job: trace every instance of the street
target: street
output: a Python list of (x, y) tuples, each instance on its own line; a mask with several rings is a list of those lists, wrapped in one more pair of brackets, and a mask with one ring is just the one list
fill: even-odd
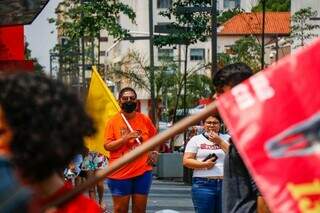
[[(161, 210), (167, 209), (174, 210), (180, 212), (186, 213), (190, 213), (194, 212), (193, 206), (191, 198), (191, 186), (186, 185), (182, 182), (166, 180), (160, 180), (154, 179), (149, 196), (149, 199), (147, 207), (147, 212), (152, 213)], [(109, 191), (107, 189), (105, 193), (105, 197), (108, 207), (108, 209), (112, 209), (112, 199)], [(105, 184), (105, 188), (108, 189), (107, 184)]]

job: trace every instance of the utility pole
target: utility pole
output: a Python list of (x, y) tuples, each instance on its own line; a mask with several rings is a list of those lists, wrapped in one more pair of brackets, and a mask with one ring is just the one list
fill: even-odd
[(276, 45), (275, 43), (276, 47), (275, 45), (276, 51), (276, 63), (279, 59), (279, 38), (277, 33), (276, 35)]
[(264, 68), (264, 57), (265, 51), (264, 53), (265, 41), (265, 21), (266, 5), (266, 0), (262, 0), (262, 39), (261, 56), (261, 70), (265, 69)]
[[(84, 35), (82, 35), (81, 42), (81, 48), (82, 58), (81, 56), (82, 60), (82, 90), (83, 94), (84, 94), (86, 86), (85, 83), (85, 48)], [(81, 13), (81, 18), (83, 18), (83, 13)], [(83, 4), (83, 1), (85, 0), (81, 0), (81, 4)]]
[(53, 55), (51, 51), (50, 51), (49, 55), (50, 59), (50, 78), (52, 78), (52, 72), (53, 74), (52, 69), (53, 69), (52, 65)]
[(151, 89), (150, 93), (151, 97), (151, 118), (154, 124), (156, 124), (156, 111), (157, 109), (155, 97), (155, 93), (154, 76), (154, 46), (153, 23), (153, 0), (149, 0), (149, 32), (150, 40), (149, 38), (150, 57), (150, 85)]
[[(187, 103), (186, 99), (187, 95), (187, 67), (188, 51), (188, 44), (186, 44), (185, 47), (185, 52), (184, 69), (184, 73), (183, 78), (184, 84), (184, 88), (183, 105), (183, 109), (184, 117), (188, 116), (187, 115)], [(186, 131), (184, 131), (184, 145), (186, 145)]]
[(217, 16), (216, 18), (217, 10), (217, 1), (215, 0), (211, 0), (211, 32), (212, 30), (211, 39), (211, 63), (212, 61), (211, 70), (211, 80), (213, 80), (214, 76), (217, 71), (218, 68), (217, 63)]

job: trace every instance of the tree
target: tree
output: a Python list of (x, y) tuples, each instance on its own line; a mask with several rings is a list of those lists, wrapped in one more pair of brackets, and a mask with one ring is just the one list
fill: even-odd
[[(188, 46), (195, 43), (199, 41), (203, 42), (207, 40), (209, 34), (211, 34), (210, 27), (211, 17), (209, 12), (202, 12), (188, 13), (178, 10), (185, 7), (207, 7), (211, 6), (211, 0), (175, 0), (171, 8), (170, 8), (165, 11), (160, 12), (160, 15), (165, 17), (172, 21), (173, 17), (175, 21), (174, 21), (167, 25), (169, 33), (168, 35), (155, 36), (154, 40), (154, 44), (159, 47), (170, 45), (169, 46), (180, 44), (178, 45), (185, 45), (185, 55), (187, 56), (188, 50)], [(173, 111), (173, 122), (175, 121), (177, 108), (179, 107), (179, 99), (180, 99), (183, 87), (186, 86), (187, 88), (187, 80), (192, 73), (191, 69), (187, 69), (187, 62), (188, 58), (185, 57), (185, 68), (184, 66), (185, 72), (183, 75), (179, 69), (175, 74), (174, 78), (176, 79), (176, 87), (172, 87), (175, 97)], [(187, 94), (183, 94), (186, 96), (186, 101), (191, 100), (187, 96)], [(200, 67), (204, 68), (206, 65), (201, 64)], [(186, 109), (187, 105), (188, 107), (188, 103), (184, 103)], [(179, 64), (181, 60), (179, 57)]]
[[(126, 15), (133, 23), (135, 18), (135, 14), (131, 7), (118, 1), (102, 0), (88, 1), (90, 0), (63, 0), (60, 4), (60, 10), (56, 10), (56, 13), (59, 19), (55, 19), (53, 18), (49, 19), (49, 23), (55, 23), (57, 27), (61, 32), (62, 36), (66, 37), (68, 42), (64, 44), (57, 45), (56, 49), (61, 57), (59, 58), (60, 66), (60, 70), (64, 70), (68, 75), (71, 74), (72, 78), (78, 78), (79, 74), (79, 63), (81, 58), (84, 67), (88, 58), (93, 65), (97, 61), (99, 61), (99, 55), (96, 60), (94, 53), (94, 50), (96, 46), (95, 41), (98, 40), (98, 54), (101, 52), (99, 51), (100, 45), (100, 38), (99, 40), (101, 30), (106, 30), (109, 35), (117, 39), (128, 36), (128, 30), (122, 28), (118, 20), (120, 13)], [(87, 41), (91, 43), (91, 45), (86, 45)], [(79, 40), (82, 39), (82, 44), (80, 45)], [(80, 52), (83, 55), (80, 57)], [(62, 64), (64, 67), (61, 69)], [(76, 52), (79, 54), (74, 54)]]
[[(270, 11), (281, 12), (290, 11), (291, 0), (265, 0), (266, 2), (266, 11)], [(256, 6), (252, 8), (252, 12), (261, 12), (262, 10), (262, 1), (264, 0), (260, 0), (257, 6)]]
[(32, 56), (32, 52), (29, 48), (29, 43), (27, 42), (25, 42), (25, 49), (24, 53), (25, 57), (26, 60), (30, 60), (33, 61), (34, 67), (34, 71), (37, 73), (43, 73), (44, 71), (44, 66), (43, 66), (39, 63), (37, 58), (33, 57)]
[[(178, 108), (182, 106), (180, 99), (184, 83), (183, 74), (178, 69), (177, 64), (168, 57), (161, 61), (160, 65), (155, 68), (155, 96), (159, 103), (164, 100), (167, 100), (168, 111), (172, 111), (172, 119), (176, 120), (176, 112)], [(135, 51), (130, 51), (119, 63), (111, 67), (107, 72), (108, 75), (115, 78), (120, 78), (123, 80), (127, 80), (134, 84), (137, 88), (142, 88), (150, 93), (151, 91), (150, 82), (151, 80), (150, 75), (150, 71), (147, 60), (142, 55)], [(188, 71), (187, 79), (188, 87), (192, 93), (188, 99), (187, 104), (190, 108), (195, 105), (195, 100), (197, 100), (204, 95), (212, 94), (212, 90), (210, 78), (203, 75), (197, 75), (196, 72), (200, 69), (205, 68), (201, 65)]]
[(222, 11), (217, 18), (218, 23), (221, 24), (225, 23), (227, 21), (233, 17), (239, 14), (245, 12), (242, 9), (238, 8), (233, 8), (235, 9), (231, 9), (224, 11)]
[(118, 1), (94, 0), (96, 1), (80, 0), (64, 0), (60, 5), (64, 8), (63, 11), (57, 11), (57, 14), (61, 16), (62, 18), (58, 20), (56, 19), (50, 19), (49, 22), (55, 22), (58, 28), (62, 29), (64, 34), (68, 37), (72, 39), (79, 39), (85, 36), (96, 38), (99, 34), (101, 30), (106, 30), (110, 36), (112, 36), (115, 38), (122, 38), (128, 35), (128, 30), (122, 28), (118, 20), (119, 14), (121, 13), (125, 15), (133, 22), (136, 16), (132, 8), (125, 4)]
[(198, 41), (206, 41), (207, 37), (210, 33), (210, 14), (204, 12), (190, 13), (179, 13), (178, 8), (194, 6), (193, 7), (199, 6), (200, 7), (212, 6), (210, 4), (211, 0), (175, 0), (171, 8), (170, 8), (165, 11), (160, 12), (160, 16), (167, 17), (170, 21), (174, 16), (175, 20), (168, 25), (168, 29), (170, 32), (170, 34), (166, 36), (155, 36), (154, 42), (156, 46), (162, 47), (163, 46), (170, 45), (183, 44), (188, 45), (196, 43)]
[(244, 37), (236, 41), (234, 45), (231, 48), (232, 53), (231, 57), (233, 62), (243, 62), (247, 64), (255, 71), (259, 71), (260, 69), (261, 48), (261, 45), (257, 43), (257, 39), (252, 36), (248, 36), (250, 37)]
[[(151, 94), (151, 71), (147, 61), (145, 57), (136, 51), (129, 51), (127, 55), (118, 63), (110, 67), (107, 71), (107, 75), (111, 76), (115, 79), (127, 80), (135, 86), (144, 90)], [(163, 63), (159, 66), (155, 67), (154, 71), (155, 73), (154, 77), (155, 87), (155, 99), (159, 102), (163, 97), (163, 95), (167, 94), (167, 89), (174, 84), (170, 76), (173, 70), (176, 70), (176, 64), (168, 61), (168, 63)], [(156, 117), (156, 121), (158, 120)]]
[[(59, 56), (59, 63), (60, 65), (59, 70), (59, 74), (58, 78), (63, 80), (66, 83), (79, 86), (79, 72), (80, 50), (79, 41), (75, 39), (71, 39), (65, 38), (63, 40), (60, 44), (56, 44), (52, 51), (54, 53)], [(71, 78), (67, 80), (68, 76), (69, 77)]]
[(298, 44), (294, 47), (296, 48), (302, 46), (304, 46), (306, 40), (309, 39), (319, 36), (312, 30), (319, 29), (320, 27), (318, 24), (314, 24), (310, 22), (310, 18), (312, 17), (316, 17), (317, 15), (317, 11), (313, 11), (310, 6), (307, 8), (303, 8), (293, 14), (292, 18), (291, 37), (296, 40), (298, 40)]
[(261, 46), (253, 36), (248, 36), (250, 37), (244, 37), (236, 41), (234, 45), (233, 44), (228, 52), (229, 53), (219, 53), (218, 56), (218, 63), (219, 67), (222, 67), (229, 64), (238, 62), (242, 62), (247, 64), (256, 72), (260, 70), (260, 68)]

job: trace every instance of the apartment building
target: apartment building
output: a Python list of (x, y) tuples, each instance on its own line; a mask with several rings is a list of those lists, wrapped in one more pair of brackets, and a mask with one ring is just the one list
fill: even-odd
[[(137, 51), (142, 56), (149, 61), (149, 40), (137, 40), (133, 41), (123, 40), (116, 40), (108, 36), (108, 41), (101, 45), (101, 52), (102, 52), (100, 61), (104, 61), (106, 68), (121, 61), (128, 53), (130, 51)], [(122, 1), (131, 6), (136, 13), (136, 20), (134, 24), (126, 17), (120, 14), (119, 21), (124, 28), (129, 29), (132, 36), (145, 36), (149, 35), (149, 18), (148, 1), (124, 0)], [(190, 45), (187, 55), (188, 59), (188, 69), (197, 69), (210, 62), (211, 60), (211, 42), (209, 38), (207, 42), (199, 42), (196, 44)], [(154, 54), (155, 66), (159, 66), (164, 55), (172, 57), (172, 60), (179, 61), (179, 55), (181, 60), (185, 58), (185, 47), (182, 45), (176, 45), (174, 46), (168, 46), (160, 48), (154, 47)], [(219, 11), (242, 7), (245, 11), (250, 11), (252, 7), (256, 5), (257, 0), (217, 0), (217, 7)], [(159, 15), (159, 12), (166, 10), (172, 5), (172, 0), (153, 0), (153, 19), (154, 25), (162, 25), (173, 21)], [(146, 111), (148, 106), (149, 94), (145, 91), (138, 91), (138, 97), (142, 102), (142, 111)], [(122, 87), (130, 82), (124, 82), (119, 79), (113, 79), (115, 88), (115, 94)], [(210, 70), (202, 68), (197, 72), (210, 76)], [(184, 70), (184, 63), (181, 63), (181, 70)], [(107, 36), (107, 32), (102, 32), (102, 36)], [(219, 42), (218, 45), (218, 49), (223, 49), (219, 47)]]

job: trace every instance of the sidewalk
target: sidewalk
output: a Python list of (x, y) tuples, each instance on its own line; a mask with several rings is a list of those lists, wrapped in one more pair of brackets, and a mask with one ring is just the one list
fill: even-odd
[[(150, 213), (165, 209), (169, 209), (177, 211), (183, 213), (193, 213), (194, 210), (191, 198), (191, 186), (186, 185), (182, 182), (173, 181), (165, 180), (160, 180), (154, 179), (152, 185), (149, 197), (147, 208), (147, 212)], [(107, 189), (105, 193), (105, 198), (109, 209), (112, 209), (112, 199), (109, 191)], [(105, 188), (108, 189), (107, 184), (105, 184)]]

